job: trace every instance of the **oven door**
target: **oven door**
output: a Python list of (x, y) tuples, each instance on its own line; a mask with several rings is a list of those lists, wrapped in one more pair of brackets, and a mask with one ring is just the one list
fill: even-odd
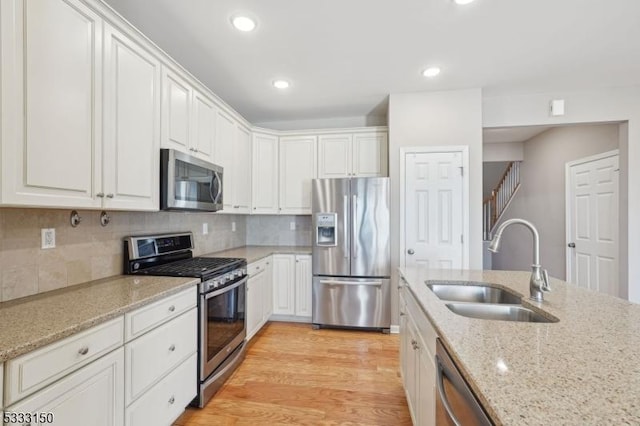
[(200, 381), (204, 380), (213, 373), (216, 368), (243, 342), (246, 336), (245, 311), (245, 296), (247, 277), (245, 277), (227, 287), (200, 295)]
[(215, 211), (221, 210), (223, 205), (223, 168), (180, 152), (169, 149), (161, 149), (161, 179), (160, 198), (162, 210), (182, 210)]

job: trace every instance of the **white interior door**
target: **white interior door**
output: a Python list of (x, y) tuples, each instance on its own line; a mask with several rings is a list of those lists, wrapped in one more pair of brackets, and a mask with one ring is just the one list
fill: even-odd
[(431, 152), (429, 153), (406, 153), (404, 160), (405, 171), (404, 188), (404, 245), (403, 249), (404, 265), (409, 266), (421, 265), (429, 268), (458, 269), (463, 268), (463, 160), (461, 152)]
[(610, 153), (573, 162), (567, 164), (567, 239), (567, 262), (568, 280), (579, 286), (619, 297), (618, 278), (618, 183), (619, 157), (617, 151)]

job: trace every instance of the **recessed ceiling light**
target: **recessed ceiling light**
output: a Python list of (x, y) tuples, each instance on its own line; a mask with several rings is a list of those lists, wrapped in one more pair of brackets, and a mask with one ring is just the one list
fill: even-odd
[(423, 75), (426, 77), (432, 78), (438, 75), (440, 72), (441, 71), (439, 67), (429, 67), (423, 71)]
[(276, 88), (281, 89), (285, 89), (289, 87), (290, 85), (288, 81), (284, 80), (277, 80), (273, 81), (273, 86)]
[(473, 2), (475, 0), (454, 0), (456, 4), (461, 5), (465, 5)]
[(254, 19), (248, 17), (246, 16), (239, 15), (232, 17), (231, 21), (234, 27), (240, 31), (247, 32), (253, 31), (256, 27), (256, 23)]

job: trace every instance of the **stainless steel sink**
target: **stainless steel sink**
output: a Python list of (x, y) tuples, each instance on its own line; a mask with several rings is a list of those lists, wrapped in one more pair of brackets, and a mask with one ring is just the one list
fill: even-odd
[(557, 322), (557, 319), (550, 319), (536, 312), (522, 306), (515, 305), (485, 304), (463, 303), (446, 303), (448, 309), (457, 314), (467, 317), (479, 319), (523, 322), (548, 323)]
[(509, 292), (505, 290), (485, 285), (438, 284), (427, 284), (427, 286), (442, 300), (460, 302), (483, 303), (506, 304), (521, 304), (521, 296)]

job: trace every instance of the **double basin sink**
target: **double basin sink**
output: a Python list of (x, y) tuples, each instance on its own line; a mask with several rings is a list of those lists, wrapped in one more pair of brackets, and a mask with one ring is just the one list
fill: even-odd
[(557, 320), (551, 319), (523, 306), (521, 302), (521, 296), (483, 283), (473, 284), (443, 283), (429, 283), (427, 286), (437, 297), (446, 302), (447, 308), (458, 315), (479, 319), (523, 322), (544, 323), (557, 322)]

